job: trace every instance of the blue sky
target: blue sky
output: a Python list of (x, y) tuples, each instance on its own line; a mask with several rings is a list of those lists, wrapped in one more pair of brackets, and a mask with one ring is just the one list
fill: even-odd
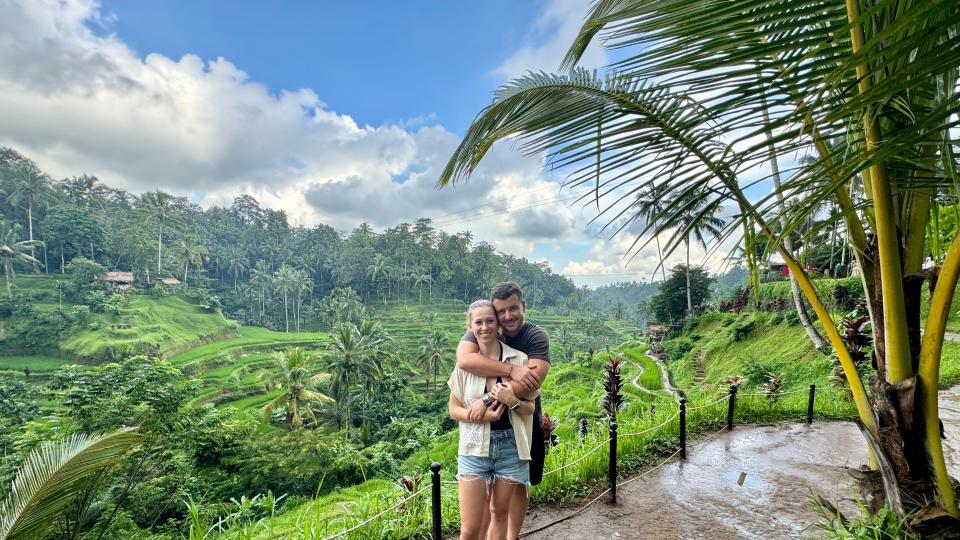
[[(268, 207), (285, 209), (294, 224), (328, 223), (346, 232), (365, 220), (378, 229), (428, 216), (447, 232), (467, 230), (505, 252), (548, 262), (553, 269), (589, 285), (629, 279), (648, 279), (659, 260), (654, 247), (645, 250), (627, 267), (623, 256), (635, 238), (601, 236), (589, 223), (593, 210), (568, 206), (570, 191), (561, 190), (562, 175), (542, 168), (542, 156), (523, 156), (509, 144), (495, 145), (467, 183), (438, 191), (434, 183), (467, 126), (500, 85), (531, 70), (554, 70), (580, 27), (590, 4), (584, 0), (449, 2), (260, 2), (125, 0), (11, 0), (0, 4), (0, 143), (15, 148), (37, 161), (55, 179), (83, 173), (98, 175), (107, 184), (139, 193), (159, 188), (184, 195), (204, 205), (229, 205), (238, 194), (251, 194)], [(608, 62), (607, 52), (598, 46), (587, 50), (581, 65), (600, 68)], [(705, 253), (697, 247), (691, 258), (702, 261)], [(679, 252), (668, 264), (681, 261)]]
[(332, 110), (348, 112), (358, 123), (376, 125), (435, 115), (435, 120), (460, 135), (479, 109), (490, 101), (492, 90), (504, 81), (494, 70), (521, 46), (537, 42), (529, 30), (545, 3), (533, 1), (492, 0), (480, 2), (419, 1), (331, 2), (299, 1), (295, 2), (112, 0), (103, 2), (102, 8), (117, 15), (110, 29), (140, 53), (158, 52), (174, 58), (193, 53), (205, 58), (225, 57), (275, 92), (293, 88), (313, 88)]

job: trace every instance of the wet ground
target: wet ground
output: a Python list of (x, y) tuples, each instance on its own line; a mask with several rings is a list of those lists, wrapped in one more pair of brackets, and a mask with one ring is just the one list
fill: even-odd
[[(865, 445), (857, 427), (849, 422), (820, 422), (809, 426), (802, 424), (737, 428), (690, 447), (687, 461), (672, 460), (649, 475), (619, 488), (617, 506), (602, 499), (571, 519), (525, 537), (537, 539), (642, 539), (809, 538), (821, 536), (814, 524), (821, 519), (809, 501), (812, 492), (839, 504), (848, 515), (852, 515), (852, 478), (841, 468), (865, 466), (867, 459)], [(941, 414), (945, 429), (944, 451), (951, 476), (960, 477), (960, 390), (959, 386), (940, 393)], [(565, 506), (541, 506), (531, 510), (523, 530), (532, 530), (578, 510), (585, 500)]]

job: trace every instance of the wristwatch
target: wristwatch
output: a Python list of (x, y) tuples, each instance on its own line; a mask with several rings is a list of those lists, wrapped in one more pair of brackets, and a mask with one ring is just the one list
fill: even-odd
[(485, 406), (489, 406), (492, 404), (493, 400), (490, 395), (489, 393), (484, 393), (480, 398), (483, 403)]

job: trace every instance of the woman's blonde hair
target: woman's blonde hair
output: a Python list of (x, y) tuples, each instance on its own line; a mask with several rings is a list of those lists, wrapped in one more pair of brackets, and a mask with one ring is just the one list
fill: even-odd
[(479, 308), (488, 307), (493, 309), (496, 318), (496, 312), (491, 301), (484, 299), (480, 299), (471, 303), (468, 308), (466, 312), (466, 321), (469, 328), (471, 315), (474, 310)]

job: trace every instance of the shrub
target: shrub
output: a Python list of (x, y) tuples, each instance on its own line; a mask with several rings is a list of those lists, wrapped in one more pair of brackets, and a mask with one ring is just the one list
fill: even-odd
[(776, 366), (767, 360), (758, 359), (751, 357), (744, 362), (743, 375), (747, 380), (747, 384), (755, 386), (763, 386), (768, 380), (770, 374), (776, 372)]
[(737, 342), (742, 340), (749, 336), (755, 325), (755, 320), (751, 318), (745, 321), (739, 322), (733, 326), (732, 333), (733, 341)]
[(688, 338), (683, 337), (681, 338), (677, 338), (665, 341), (663, 345), (664, 350), (670, 359), (676, 359), (683, 356), (694, 348), (694, 342)]

